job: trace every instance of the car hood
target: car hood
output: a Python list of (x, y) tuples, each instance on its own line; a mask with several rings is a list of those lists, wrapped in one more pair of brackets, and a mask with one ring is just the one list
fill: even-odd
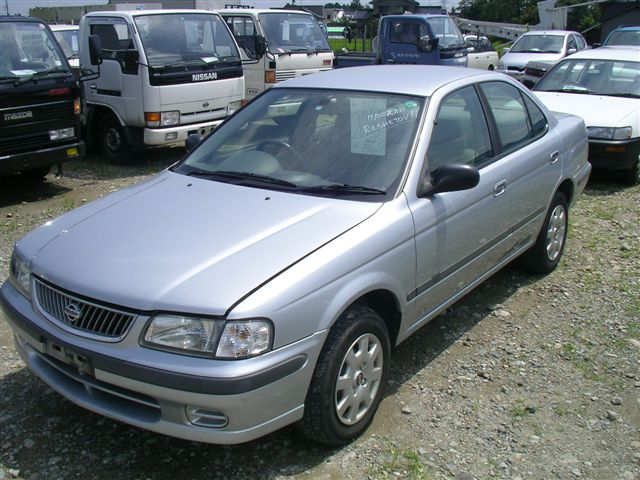
[(524, 68), (527, 63), (531, 61), (539, 61), (550, 62), (557, 61), (562, 58), (562, 53), (513, 53), (509, 52), (500, 58), (500, 62), (506, 67), (510, 66), (515, 67)]
[(381, 204), (299, 195), (221, 183), (165, 172), (150, 181), (116, 193), (72, 212), (34, 231), (17, 244), (18, 251), (31, 258), (34, 273), (60, 287), (80, 295), (128, 308), (150, 311), (157, 310), (222, 315), (237, 301), (294, 263), (373, 214)]
[(640, 107), (640, 100), (627, 98), (607, 96), (554, 92), (534, 91), (533, 93), (552, 111), (568, 113), (582, 117), (586, 126), (616, 127), (629, 125), (633, 127), (633, 136), (638, 136), (638, 124), (637, 113)]

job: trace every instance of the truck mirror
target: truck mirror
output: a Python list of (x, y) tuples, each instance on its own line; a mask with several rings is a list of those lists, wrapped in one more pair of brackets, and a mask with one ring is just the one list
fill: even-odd
[(139, 60), (139, 52), (133, 49), (131, 50), (125, 50), (123, 57), (123, 62), (124, 72), (130, 74), (136, 74), (138, 70)]
[(433, 46), (432, 38), (428, 35), (424, 35), (426, 36), (422, 36), (419, 40), (418, 47), (419, 51), (423, 52), (428, 53), (432, 51), (434, 47)]
[(101, 65), (103, 60), (102, 57), (101, 38), (97, 35), (90, 35), (88, 40), (89, 44), (89, 49), (90, 63), (93, 65)]
[(188, 153), (192, 150), (202, 141), (203, 137), (199, 134), (190, 134), (185, 141), (185, 148)]
[(266, 54), (267, 48), (267, 43), (265, 37), (261, 35), (256, 35), (254, 38), (255, 43), (254, 46), (254, 51), (256, 56), (256, 60), (261, 58)]

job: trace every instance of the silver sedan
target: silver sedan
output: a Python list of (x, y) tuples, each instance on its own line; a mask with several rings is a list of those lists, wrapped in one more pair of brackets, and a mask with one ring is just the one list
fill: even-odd
[(545, 273), (557, 267), (566, 243), (569, 210), (588, 180), (587, 137), (583, 120), (571, 115), (554, 116), (518, 82), (500, 74), (459, 68), (397, 65), (343, 69), (296, 79), (276, 86), (244, 107), (206, 139), (190, 138), (191, 151), (182, 161), (145, 182), (93, 202), (40, 227), (17, 242), (11, 264), (11, 275), (0, 291), (0, 303), (13, 330), (18, 351), (33, 372), (63, 396), (85, 408), (139, 427), (182, 438), (213, 443), (243, 443), (295, 422), (309, 437), (334, 446), (350, 441), (367, 429), (382, 399), (389, 372), (391, 349), (502, 267), (519, 257), (531, 271)]

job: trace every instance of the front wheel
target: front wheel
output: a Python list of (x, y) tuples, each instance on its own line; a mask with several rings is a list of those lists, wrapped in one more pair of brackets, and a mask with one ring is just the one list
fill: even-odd
[(126, 137), (122, 126), (114, 115), (107, 115), (101, 120), (99, 132), (102, 157), (108, 162), (115, 165), (121, 165), (131, 162), (132, 152)]
[(538, 235), (536, 242), (523, 256), (523, 264), (526, 269), (534, 273), (540, 273), (544, 274), (552, 272), (556, 267), (560, 260), (565, 246), (568, 227), (568, 203), (566, 197), (560, 192), (556, 192), (546, 216), (545, 221), (541, 230)]
[(390, 359), (390, 344), (388, 330), (382, 318), (373, 310), (365, 306), (356, 305), (349, 308), (338, 320), (330, 331), (317, 363), (305, 402), (304, 416), (298, 425), (300, 430), (309, 438), (326, 444), (335, 446), (344, 444), (359, 436), (370, 424), (382, 398), (389, 371)]

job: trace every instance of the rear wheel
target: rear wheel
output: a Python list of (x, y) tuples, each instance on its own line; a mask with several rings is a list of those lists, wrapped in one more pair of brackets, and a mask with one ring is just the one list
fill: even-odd
[(382, 398), (389, 371), (390, 344), (388, 331), (382, 318), (373, 310), (365, 306), (356, 305), (351, 307), (343, 314), (330, 331), (317, 363), (305, 403), (304, 417), (298, 425), (300, 430), (311, 439), (330, 445), (341, 445), (350, 441), (360, 435), (370, 424)]
[(128, 163), (132, 160), (132, 153), (131, 148), (124, 133), (124, 130), (115, 116), (110, 114), (102, 118), (100, 122), (99, 139), (102, 156), (106, 161), (112, 164), (120, 165)]
[(566, 197), (560, 192), (556, 192), (550, 207), (548, 211), (542, 228), (533, 247), (522, 256), (523, 264), (526, 269), (535, 273), (549, 273), (555, 269), (561, 258), (565, 246), (568, 226), (568, 203)]

